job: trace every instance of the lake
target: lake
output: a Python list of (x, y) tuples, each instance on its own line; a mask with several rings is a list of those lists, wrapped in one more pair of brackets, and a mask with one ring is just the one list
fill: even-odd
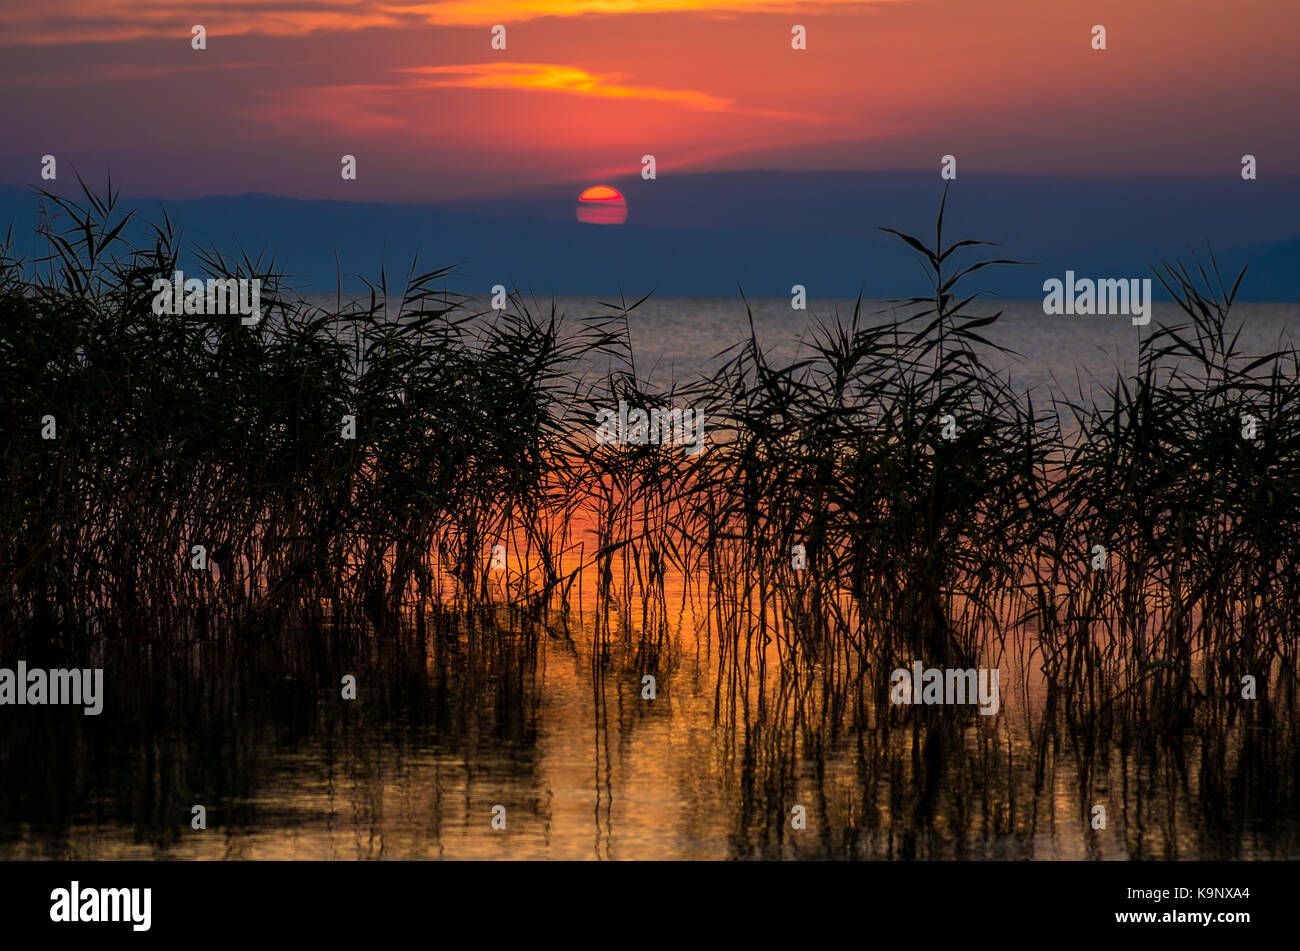
[[(585, 572), (567, 628), (448, 609), (384, 632), (326, 621), (319, 629), (284, 630), (272, 618), (231, 630), (177, 631), (174, 640), (99, 643), (88, 662), (107, 669), (104, 711), (90, 718), (78, 708), (0, 708), (0, 859), (749, 859), (753, 858), (964, 859), (1300, 858), (1300, 805), (1294, 724), (1284, 715), (1243, 715), (1212, 704), (1196, 717), (1166, 721), (1101, 704), (1081, 711), (1046, 687), (1033, 629), (1020, 627), (981, 658), (1000, 672), (999, 715), (986, 717), (970, 706), (901, 706), (882, 702), (889, 671), (865, 666), (861, 656), (810, 655), (793, 669), (783, 666), (775, 635), (724, 633), (686, 579), (669, 577), (654, 638), (637, 618), (645, 604), (609, 603), (598, 626), (593, 571)], [(1065, 397), (1133, 366), (1139, 330), (1124, 318), (1050, 317), (1033, 302), (1012, 302), (989, 338), (1023, 355), (1006, 363), (1018, 388)], [(648, 300), (629, 322), (639, 373), (663, 384), (708, 372), (749, 327), (740, 301)], [(807, 313), (790, 310), (788, 301), (752, 301), (755, 331), (773, 354), (794, 357), (816, 314), (851, 310), (852, 302), (811, 301)], [(1300, 328), (1300, 305), (1242, 305), (1243, 350), (1274, 345)], [(1171, 305), (1156, 303), (1154, 327), (1175, 319)], [(597, 308), (566, 299), (559, 307), (574, 317)], [(355, 677), (356, 699), (344, 698), (344, 677)], [(194, 828), (199, 805), (207, 827)]]

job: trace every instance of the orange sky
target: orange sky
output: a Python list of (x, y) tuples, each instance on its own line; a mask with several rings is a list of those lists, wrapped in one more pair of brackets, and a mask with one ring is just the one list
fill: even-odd
[[(146, 0), (0, 0), (0, 89), (13, 133), (0, 147), (0, 182), (29, 183), (44, 153), (61, 154), (90, 176), (109, 166), (129, 192), (186, 195), (249, 191), (339, 198), (338, 156), (359, 156), (353, 198), (412, 199), (484, 194), (638, 171), (643, 154), (655, 154), (660, 175), (684, 170), (778, 168), (936, 168), (941, 154), (956, 153), (962, 171), (1215, 174), (1251, 151), (1273, 173), (1300, 174), (1294, 98), (1300, 76), (1300, 4), (1293, 0), (909, 0), (794, 2), (787, 0), (420, 0), (271, 0), (234, 4)], [(1092, 25), (1107, 26), (1107, 51), (1090, 49)], [(191, 50), (190, 26), (207, 28), (208, 49)], [(808, 49), (791, 50), (791, 26), (806, 26)], [(506, 26), (507, 49), (491, 49), (491, 26)]]

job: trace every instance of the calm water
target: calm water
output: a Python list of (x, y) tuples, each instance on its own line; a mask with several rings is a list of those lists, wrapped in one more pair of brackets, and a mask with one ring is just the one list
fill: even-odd
[[(978, 331), (991, 342), (1014, 352), (1010, 355), (986, 350), (988, 365), (1008, 373), (1016, 390), (1032, 393), (1040, 409), (1051, 400), (1105, 402), (1104, 389), (1114, 383), (1116, 372), (1129, 376), (1137, 370), (1139, 341), (1161, 327), (1187, 326), (1190, 321), (1174, 303), (1154, 301), (1150, 324), (1135, 327), (1128, 316), (1045, 316), (1041, 301), (978, 300), (967, 309), (976, 315), (1004, 311), (999, 322)], [(665, 389), (713, 372), (733, 354), (724, 352), (749, 338), (750, 328), (745, 302), (738, 298), (649, 298), (630, 314), (628, 328), (639, 377)], [(854, 300), (809, 298), (806, 310), (792, 310), (789, 299), (749, 299), (756, 336), (774, 363), (810, 356), (807, 344), (820, 321), (833, 323), (836, 313), (847, 323), (853, 314)], [(1300, 303), (1241, 303), (1233, 305), (1229, 331), (1241, 330), (1237, 348), (1243, 354), (1260, 354), (1279, 347), (1300, 345)], [(556, 311), (569, 318), (611, 313), (619, 302), (581, 298), (555, 298)], [(906, 316), (915, 311), (889, 301), (862, 301), (863, 327)], [(531, 311), (548, 313), (552, 300), (524, 296)], [(336, 304), (335, 295), (308, 295), (308, 301), (329, 309)], [(488, 297), (474, 302), (482, 310), (490, 308)], [(609, 367), (592, 367), (598, 375)]]
[[(870, 693), (852, 685), (883, 672), (860, 671), (829, 693), (817, 666), (796, 676), (772, 664), (743, 683), (719, 675), (718, 646), (685, 608), (671, 619), (671, 644), (652, 659), (621, 654), (597, 660), (588, 616), (570, 640), (463, 628), (419, 647), (363, 638), (361, 649), (295, 635), (279, 653), (251, 635), (245, 647), (196, 642), (170, 654), (143, 645), (94, 659), (107, 668), (105, 712), (97, 718), (50, 707), (0, 707), (0, 858), (514, 858), (658, 859), (663, 858), (1300, 858), (1300, 803), (1295, 738), (1283, 717), (1268, 725), (1240, 720), (1195, 726), (1064, 721), (1059, 711), (1047, 713), (1044, 685), (1020, 674), (1036, 670), (1029, 642), (993, 661), (1001, 672), (1001, 713), (983, 718), (970, 708), (846, 709), (843, 698)], [(1120, 318), (1050, 318), (1035, 303), (1015, 304), (993, 338), (1025, 354), (1013, 369), (1021, 386), (1074, 388), (1076, 373), (1106, 376), (1131, 361), (1137, 330)], [(734, 300), (648, 301), (631, 323), (641, 369), (664, 381), (707, 371), (716, 353), (745, 332), (744, 308)], [(811, 320), (782, 301), (758, 301), (754, 317), (762, 340), (792, 355)], [(1300, 324), (1297, 305), (1245, 305), (1244, 347), (1268, 346)], [(658, 677), (656, 699), (643, 700), (641, 676), (651, 670)], [(344, 674), (358, 677), (357, 700), (339, 697)], [(848, 311), (852, 302), (812, 302), (810, 312)], [(207, 830), (190, 829), (195, 804), (207, 808)], [(1092, 807), (1106, 806), (1107, 828), (1091, 828)], [(807, 829), (790, 827), (795, 805), (806, 810)], [(492, 828), (493, 806), (505, 806), (505, 830)], [(1172, 317), (1169, 306), (1156, 305), (1156, 322)]]
[[(994, 366), (1010, 372), (1016, 387), (1042, 395), (1068, 399), (1094, 392), (1094, 384), (1112, 384), (1116, 370), (1129, 374), (1136, 370), (1139, 339), (1159, 327), (1187, 324), (1189, 319), (1172, 303), (1154, 302), (1150, 325), (1135, 327), (1126, 316), (1050, 316), (1043, 314), (1041, 301), (980, 301), (970, 308), (975, 314), (1005, 310), (1002, 319), (979, 332), (992, 342), (1016, 352), (1016, 357), (990, 356)], [(639, 369), (658, 381), (683, 380), (717, 367), (716, 353), (748, 337), (749, 327), (744, 303), (734, 299), (651, 300), (634, 311), (629, 326)], [(750, 300), (757, 337), (775, 358), (793, 359), (807, 353), (802, 344), (819, 320), (841, 315), (847, 323), (855, 308), (852, 300), (809, 300), (807, 311), (792, 311), (789, 299)], [(1233, 329), (1242, 328), (1239, 345), (1243, 353), (1266, 352), (1281, 341), (1292, 346), (1300, 342), (1300, 303), (1235, 304)], [(884, 301), (863, 301), (864, 326), (911, 313)], [(601, 313), (585, 300), (562, 300), (565, 314)]]
[[(1062, 398), (1078, 397), (1080, 382), (1088, 390), (1092, 382), (1111, 383), (1117, 370), (1127, 374), (1136, 370), (1138, 341), (1162, 326), (1186, 325), (1189, 318), (1171, 302), (1154, 302), (1150, 324), (1138, 328), (1128, 316), (1050, 316), (1043, 314), (1041, 301), (978, 301), (969, 309), (981, 315), (1004, 310), (1001, 320), (979, 331), (992, 342), (1016, 352), (1014, 357), (990, 356), (996, 366), (1009, 372), (1018, 388)], [(749, 338), (746, 303), (738, 298), (650, 298), (629, 315), (629, 331), (639, 373), (662, 385), (685, 381), (716, 369), (724, 360), (721, 352)], [(758, 339), (774, 360), (791, 360), (808, 353), (805, 344), (819, 321), (832, 321), (837, 312), (847, 323), (854, 309), (854, 300), (808, 299), (806, 311), (792, 310), (789, 299), (755, 299), (748, 301)], [(1241, 303), (1233, 306), (1230, 329), (1241, 329), (1239, 348), (1245, 354), (1261, 353), (1280, 345), (1300, 345), (1300, 303)], [(556, 298), (557, 311), (570, 318), (610, 313), (612, 309), (586, 298)], [(862, 301), (864, 327), (912, 312), (886, 301)], [(552, 299), (525, 298), (533, 311), (547, 313)], [(309, 295), (307, 300), (328, 308), (335, 303), (334, 295)], [(489, 301), (483, 297), (477, 305), (486, 310)]]
[[(424, 652), (375, 647), (358, 655), (311, 647), (290, 658), (264, 648), (197, 645), (170, 656), (137, 651), (97, 659), (108, 668), (105, 712), (96, 719), (66, 708), (5, 707), (0, 721), (0, 858), (460, 858), (733, 858), (778, 857), (1094, 859), (1300, 857), (1295, 748), (1288, 727), (1241, 723), (1169, 732), (1168, 726), (1065, 727), (1042, 716), (1043, 687), (1020, 679), (1016, 671), (1035, 668), (1013, 651), (1001, 656), (1001, 714), (984, 718), (968, 707), (870, 708), (855, 729), (846, 711), (824, 703), (815, 672), (799, 681), (769, 667), (767, 680), (716, 693), (717, 645), (688, 628), (652, 664), (612, 657), (602, 665), (580, 629), (573, 640), (483, 632), (434, 638)], [(338, 684), (346, 672), (358, 677), (358, 698), (344, 702)], [(656, 699), (642, 699), (643, 669), (659, 671)], [(1107, 830), (1094, 831), (1088, 821), (1095, 804), (1107, 806)], [(193, 805), (207, 808), (208, 829), (189, 828)], [(790, 828), (795, 805), (806, 808), (807, 829)], [(505, 806), (506, 829), (492, 829), (493, 806)]]

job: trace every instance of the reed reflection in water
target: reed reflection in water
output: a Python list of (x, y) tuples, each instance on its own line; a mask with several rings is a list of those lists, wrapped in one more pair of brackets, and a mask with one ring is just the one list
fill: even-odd
[[(100, 718), (46, 708), (0, 719), (0, 856), (7, 858), (370, 859), (956, 858), (963, 859), (1281, 858), (1299, 855), (1294, 724), (1285, 718), (1267, 727), (1207, 715), (1192, 728), (1169, 733), (1159, 725), (1066, 723), (1044, 684), (1019, 680), (1011, 653), (1002, 661), (1002, 715), (984, 718), (969, 706), (870, 707), (859, 724), (852, 703), (775, 665), (717, 709), (718, 653), (707, 637), (675, 636), (661, 661), (656, 699), (643, 700), (641, 677), (617, 661), (600, 662), (590, 632), (578, 631), (573, 641), (482, 627), (435, 637), (422, 655), (412, 634), (405, 649), (357, 653), (347, 639), (318, 646), (313, 670), (280, 653), (197, 645), (183, 654), (109, 663), (118, 673)], [(337, 685), (345, 670), (358, 674), (358, 700), (342, 702)], [(208, 830), (189, 828), (194, 804), (207, 808)], [(791, 808), (800, 803), (807, 811), (807, 830), (791, 829)], [(1092, 830), (1093, 805), (1106, 805), (1107, 829)], [(506, 806), (507, 829), (491, 829), (491, 809)]]

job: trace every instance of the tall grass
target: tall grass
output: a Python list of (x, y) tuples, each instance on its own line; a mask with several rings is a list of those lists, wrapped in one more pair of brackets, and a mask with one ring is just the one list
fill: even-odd
[[(501, 312), (442, 290), (447, 270), (411, 271), (396, 290), (382, 273), (365, 300), (320, 309), (293, 295), (270, 261), (203, 254), (209, 275), (263, 280), (263, 320), (248, 328), (236, 317), (154, 315), (151, 284), (175, 271), (180, 242), (166, 219), (141, 248), (130, 245), (115, 200), (85, 191), (84, 203), (48, 195), (70, 222), (39, 261), (0, 256), (0, 401), (6, 493), (0, 500), (0, 620), (4, 636), (34, 650), (71, 650), (86, 639), (272, 638), (289, 628), (377, 633), (385, 644), (470, 630), (568, 638), (576, 621), (592, 631), (597, 665), (616, 658), (644, 672), (665, 662), (681, 594), (702, 621), (700, 639), (716, 650), (718, 711), (774, 710), (832, 725), (871, 722), (898, 662), (966, 667), (1014, 648), (1037, 661), (1070, 710), (1154, 703), (1177, 717), (1203, 696), (1229, 697), (1247, 673), (1294, 696), (1297, 586), (1297, 351), (1241, 354), (1229, 316), (1241, 277), (1227, 286), (1214, 268), (1168, 264), (1158, 275), (1190, 322), (1145, 337), (1136, 375), (1117, 378), (1103, 399), (1041, 404), (990, 365), (1008, 352), (985, 335), (998, 320), (968, 288), (985, 268), (1015, 263), (980, 254), (982, 242), (947, 238), (941, 202), (933, 244), (899, 232), (930, 275), (931, 295), (823, 319), (798, 357), (775, 361), (750, 330), (709, 377), (660, 390), (638, 372), (627, 325), (639, 302), (611, 304), (601, 316), (576, 321), (515, 295)], [(696, 457), (667, 445), (597, 446), (594, 414), (622, 399), (637, 407), (690, 405), (708, 414), (709, 445)], [(204, 545), (216, 569), (193, 570), (192, 546)], [(1109, 553), (1106, 571), (1091, 570), (1096, 544)], [(1245, 413), (1258, 418), (1256, 439), (1241, 435)], [(343, 439), (343, 417), (355, 417), (356, 439)], [(56, 439), (40, 437), (45, 417), (56, 422)], [(506, 548), (505, 570), (493, 567), (495, 546)]]

